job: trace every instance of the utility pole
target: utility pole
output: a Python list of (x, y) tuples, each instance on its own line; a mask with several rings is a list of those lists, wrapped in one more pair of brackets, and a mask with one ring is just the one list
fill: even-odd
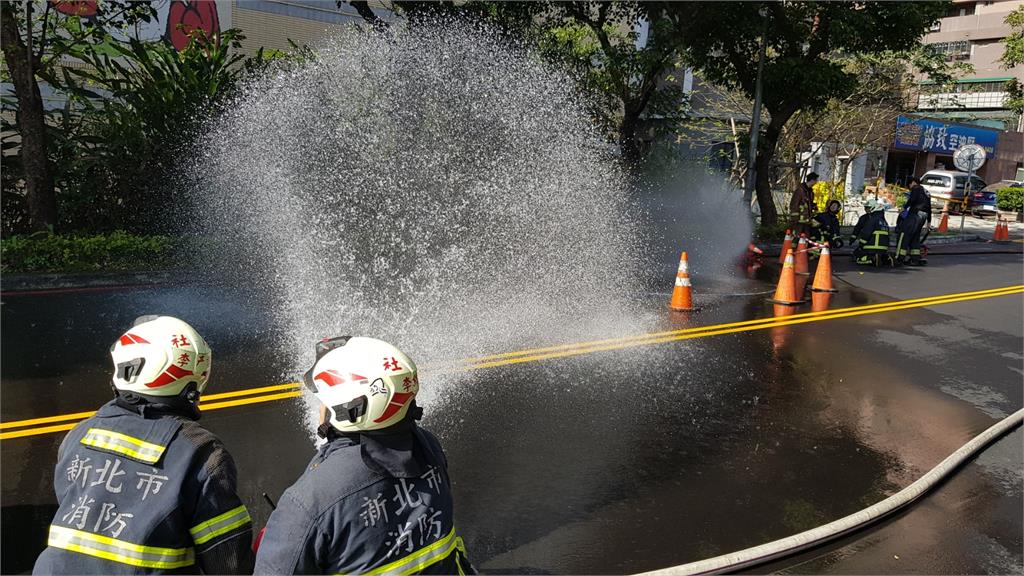
[(752, 200), (754, 190), (756, 186), (756, 162), (761, 119), (762, 95), (762, 81), (764, 61), (766, 56), (766, 39), (768, 28), (768, 11), (763, 5), (759, 11), (763, 21), (763, 27), (760, 42), (760, 47), (755, 88), (754, 108), (752, 114), (749, 140), (750, 144), (748, 158), (747, 177), (744, 190), (744, 201), (749, 206)]

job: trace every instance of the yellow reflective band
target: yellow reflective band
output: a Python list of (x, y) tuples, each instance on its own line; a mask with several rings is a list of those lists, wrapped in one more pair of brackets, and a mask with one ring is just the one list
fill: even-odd
[(96, 428), (90, 428), (80, 442), (82, 444), (116, 452), (150, 464), (155, 463), (160, 459), (166, 447), (151, 443), (120, 433), (108, 430)]
[(181, 549), (145, 546), (87, 532), (51, 525), (48, 540), (49, 546), (96, 557), (119, 563), (140, 567), (162, 569), (174, 569), (194, 564), (194, 552), (192, 548), (179, 548)]
[(202, 544), (216, 537), (229, 532), (239, 527), (250, 523), (251, 519), (244, 504), (201, 523), (190, 529), (194, 541), (197, 545)]
[(462, 539), (455, 536), (455, 527), (443, 538), (405, 557), (370, 571), (363, 572), (364, 576), (394, 575), (402, 576), (415, 573), (447, 558), (452, 552), (456, 550)]

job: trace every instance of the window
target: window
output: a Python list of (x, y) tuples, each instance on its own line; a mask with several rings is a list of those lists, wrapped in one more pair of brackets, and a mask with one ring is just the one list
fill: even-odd
[(957, 40), (959, 41), (941, 42), (926, 45), (935, 54), (943, 55), (948, 60), (962, 60), (969, 59), (971, 54), (971, 43), (967, 40)]
[(950, 177), (941, 175), (930, 174), (924, 176), (922, 179), (922, 185), (949, 187), (951, 183)]

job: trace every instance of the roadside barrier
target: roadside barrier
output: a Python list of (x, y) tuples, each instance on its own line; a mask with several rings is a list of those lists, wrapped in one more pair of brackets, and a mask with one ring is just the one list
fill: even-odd
[(695, 562), (644, 573), (648, 576), (667, 576), (726, 573), (748, 568), (790, 556), (801, 551), (821, 545), (864, 528), (885, 518), (911, 504), (927, 493), (991, 443), (1018, 426), (1024, 421), (1024, 408), (992, 426), (961, 447), (922, 477), (897, 493), (865, 509), (835, 521), (789, 537), (731, 553)]

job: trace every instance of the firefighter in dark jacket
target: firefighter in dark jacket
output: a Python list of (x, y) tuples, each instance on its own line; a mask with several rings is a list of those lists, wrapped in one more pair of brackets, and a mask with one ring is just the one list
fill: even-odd
[(812, 222), (813, 232), (812, 237), (819, 243), (829, 242), (831, 248), (841, 247), (841, 241), (836, 242), (840, 237), (840, 224), (838, 215), (842, 208), (842, 202), (834, 199), (829, 201), (824, 212), (816, 214)]
[(199, 397), (207, 384), (212, 354), (204, 339), (186, 322), (167, 316), (142, 317), (110, 347), (114, 365), (113, 385), (115, 398), (69, 432), (59, 448), (54, 487), (60, 506), (49, 529), (48, 546), (36, 561), (33, 574), (121, 574), (166, 573), (249, 574), (253, 566), (251, 518), (236, 492), (236, 468), (220, 440), (197, 424)]
[(799, 232), (810, 234), (810, 229), (814, 214), (815, 207), (813, 187), (817, 183), (819, 178), (818, 174), (811, 172), (806, 176), (805, 181), (797, 186), (792, 195), (789, 208), (790, 217), (793, 220), (792, 225), (795, 233)]
[(854, 245), (853, 256), (857, 264), (878, 264), (883, 256), (888, 256), (889, 248), (889, 227), (886, 221), (884, 207), (876, 199), (868, 199), (865, 203), (865, 214), (858, 219), (852, 234)]
[(341, 337), (318, 342), (316, 363), (303, 380), (321, 403), (320, 435), (325, 441), (300, 479), (284, 493), (269, 520), (258, 549), (255, 574), (323, 574), (346, 573), (371, 574), (467, 574), (474, 573), (454, 521), (451, 487), (445, 456), (436, 438), (415, 423), (421, 411), (414, 405), (419, 386), (416, 366), (404, 353), (386, 342), (367, 337)]
[(899, 262), (906, 262), (912, 265), (921, 265), (925, 263), (922, 259), (922, 233), (931, 222), (931, 199), (929, 194), (916, 176), (910, 179), (910, 188), (907, 200), (900, 215), (897, 225), (898, 240), (896, 257)]

